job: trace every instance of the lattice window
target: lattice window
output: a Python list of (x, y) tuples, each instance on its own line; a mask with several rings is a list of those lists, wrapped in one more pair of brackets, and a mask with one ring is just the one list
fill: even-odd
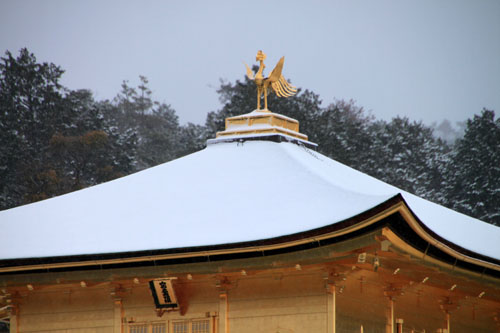
[(209, 318), (205, 319), (177, 320), (170, 321), (170, 325), (167, 325), (167, 322), (153, 322), (131, 323), (128, 324), (128, 333), (214, 333), (212, 329), (213, 323), (212, 319)]
[(189, 326), (189, 322), (183, 321), (185, 322), (174, 322), (173, 325), (173, 333), (188, 333)]
[(151, 333), (166, 333), (166, 325), (163, 323), (159, 323), (157, 324), (152, 324), (152, 328)]
[(195, 319), (197, 320), (174, 321), (172, 324), (172, 333), (212, 333), (210, 329), (211, 325), (210, 326), (211, 320), (209, 319)]
[(140, 324), (133, 324), (129, 326), (129, 333), (167, 333), (167, 327), (166, 323), (142, 323)]
[(192, 329), (191, 333), (209, 333), (210, 331), (210, 327), (209, 325), (210, 321), (208, 320), (200, 320), (198, 321), (193, 321), (192, 324)]
[(148, 330), (148, 325), (146, 324), (140, 324), (138, 325), (134, 325), (129, 327), (129, 332), (132, 333), (149, 333)]

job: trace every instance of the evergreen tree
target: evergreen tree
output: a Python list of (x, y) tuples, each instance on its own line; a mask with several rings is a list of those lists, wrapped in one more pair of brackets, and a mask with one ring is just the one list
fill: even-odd
[(140, 76), (141, 83), (137, 88), (129, 87), (127, 81), (123, 81), (121, 91), (114, 100), (114, 112), (109, 113), (109, 116), (117, 121), (119, 129), (122, 133), (127, 132), (135, 132), (137, 136), (137, 145), (136, 170), (140, 170), (166, 162), (178, 157), (179, 150), (181, 150), (179, 141), (180, 137), (180, 128), (177, 114), (170, 106), (164, 103), (160, 103), (152, 100), (151, 91), (147, 86), (148, 82), (146, 77)]
[(206, 140), (207, 136), (206, 132), (206, 128), (204, 126), (188, 123), (180, 127), (179, 135), (178, 146), (176, 157), (181, 157), (193, 153), (202, 149), (206, 146)]
[(434, 122), (431, 127), (432, 127), (434, 131), (434, 135), (439, 138), (440, 138), (450, 145), (454, 144), (456, 140), (463, 137), (463, 133), (465, 124), (462, 122), (457, 122), (455, 128), (449, 120), (445, 119), (438, 124)]
[(326, 108), (321, 110), (313, 136), (319, 145), (318, 150), (322, 153), (342, 163), (364, 172), (370, 171), (370, 164), (368, 160), (370, 148), (373, 140), (368, 129), (373, 119), (365, 114), (363, 108), (356, 106), (353, 100), (347, 102), (342, 100), (338, 100), (331, 104)]
[(457, 142), (449, 165), (447, 190), (448, 194), (447, 205), (456, 210), (496, 225), (500, 227), (500, 118), (495, 119), (494, 111), (484, 109), (480, 115), (476, 115), (467, 121), (464, 137)]
[(137, 116), (138, 124), (139, 143), (138, 152), (139, 169), (157, 165), (171, 160), (177, 157), (179, 134), (179, 126), (178, 117), (173, 109), (169, 105), (163, 104), (159, 104), (151, 111), (153, 113)]
[(0, 71), (0, 210), (47, 198), (86, 186), (96, 184), (131, 172), (133, 160), (128, 154), (133, 153), (134, 136), (116, 135), (116, 124), (104, 117), (105, 103), (96, 103), (89, 91), (71, 91), (58, 84), (63, 71), (53, 64), (38, 63), (34, 55), (23, 48), (16, 59), (8, 50), (5, 58), (1, 58)]
[(50, 141), (50, 159), (47, 165), (59, 175), (59, 187), (58, 194), (64, 193), (120, 177), (133, 171), (134, 161), (135, 137), (117, 133), (114, 129), (116, 125), (110, 119), (105, 119), (104, 110), (109, 106), (105, 103), (96, 103), (90, 91), (83, 90), (69, 92), (65, 99), (65, 109), (77, 111), (77, 115), (68, 124), (68, 128), (53, 135)]
[(139, 89), (139, 93), (134, 96), (134, 102), (137, 106), (137, 108), (142, 115), (143, 115), (149, 110), (152, 108), (153, 104), (151, 97), (152, 93), (148, 86), (149, 81), (148, 80), (145, 76), (140, 75), (139, 78), (140, 79), (140, 83), (138, 87), (137, 88)]
[(371, 127), (373, 142), (369, 150), (368, 165), (366, 172), (375, 177), (407, 191), (433, 201), (442, 201), (444, 195), (442, 186), (443, 180), (443, 166), (446, 161), (449, 148), (443, 141), (434, 137), (431, 128), (424, 125), (420, 122), (412, 122), (407, 118), (395, 117), (391, 122), (377, 121)]
[(37, 63), (35, 56), (26, 49), (21, 49), (20, 54), (16, 59), (8, 50), (6, 56), (1, 58), (0, 71), (0, 209), (23, 203), (28, 188), (37, 182), (37, 176), (45, 173), (46, 157), (49, 141), (54, 132), (63, 129), (68, 118), (72, 118), (72, 114), (65, 114), (62, 109), (64, 89), (58, 82), (63, 72), (57, 65), (45, 63)]

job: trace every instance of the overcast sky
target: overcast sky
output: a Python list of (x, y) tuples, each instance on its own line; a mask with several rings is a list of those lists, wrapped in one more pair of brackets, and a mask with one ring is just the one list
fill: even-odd
[(256, 52), (261, 48), (267, 55), (267, 74), (282, 55), (286, 57), (283, 75), (296, 86), (309, 89), (319, 94), (325, 107), (335, 99), (353, 99), (376, 117), (388, 120), (397, 115), (430, 123), (447, 118), (453, 122), (468, 119), (486, 107), (500, 113), (500, 0), (360, 1), (148, 1), (89, 1), (51, 0), (39, 1), (1, 0), (0, 5), (0, 49), (2, 56), (7, 49), (16, 55), (21, 47), (27, 47), (41, 61), (52, 62), (66, 70), (61, 83), (72, 89), (86, 88), (93, 91), (97, 99), (112, 99), (119, 91), (122, 80), (129, 80), (131, 85), (137, 85), (139, 75), (148, 76), (154, 99), (171, 105), (177, 112), (182, 122), (203, 123), (207, 112), (220, 109), (217, 91), (220, 78), (232, 82), (243, 77), (245, 70), (243, 63), (254, 64)]

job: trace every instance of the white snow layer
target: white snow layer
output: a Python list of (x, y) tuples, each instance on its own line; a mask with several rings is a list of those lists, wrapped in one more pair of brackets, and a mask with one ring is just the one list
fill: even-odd
[(244, 143), (223, 143), (211, 145), (199, 152), (123, 178), (47, 200), (0, 212), (0, 228), (3, 237), (0, 243), (0, 259), (8, 259), (122, 252), (210, 245), (258, 240), (300, 232), (332, 224), (357, 215), (385, 201), (398, 193), (402, 193), (410, 208), (427, 226), (442, 237), (469, 250), (500, 260), (500, 228), (458, 213), (414, 196), (332, 160), (318, 153), (292, 143), (277, 143), (265, 141), (248, 141)]

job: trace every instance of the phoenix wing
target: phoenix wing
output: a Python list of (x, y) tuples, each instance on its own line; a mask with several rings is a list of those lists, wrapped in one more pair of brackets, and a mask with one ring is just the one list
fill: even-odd
[(247, 77), (251, 80), (254, 80), (254, 74), (250, 68), (246, 63), (244, 63), (246, 67), (246, 73)]
[(268, 79), (272, 88), (278, 97), (289, 97), (294, 95), (297, 93), (297, 89), (290, 84), (282, 75), (282, 71), (284, 63), (284, 57), (282, 57), (277, 64), (269, 76)]

